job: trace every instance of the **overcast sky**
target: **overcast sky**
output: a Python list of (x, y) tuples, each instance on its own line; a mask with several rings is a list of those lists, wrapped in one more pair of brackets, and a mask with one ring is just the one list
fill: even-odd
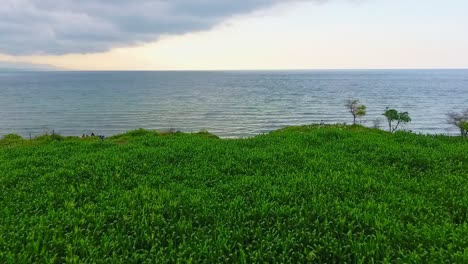
[(252, 69), (417, 68), (468, 68), (468, 0), (299, 0), (295, 1), (273, 0), (90, 0), (2, 0), (0, 7), (0, 61), (45, 64), (68, 69), (87, 70), (149, 70)]

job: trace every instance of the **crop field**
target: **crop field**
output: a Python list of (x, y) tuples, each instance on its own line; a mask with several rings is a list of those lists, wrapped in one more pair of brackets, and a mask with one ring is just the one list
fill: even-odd
[(29, 141), (10, 134), (0, 141), (0, 263), (352, 263), (468, 263), (468, 140), (456, 137), (418, 135), (404, 132), (392, 133), (356, 126), (292, 127), (247, 139), (220, 139), (206, 132), (162, 134), (153, 131), (137, 130), (106, 139), (45, 136)]

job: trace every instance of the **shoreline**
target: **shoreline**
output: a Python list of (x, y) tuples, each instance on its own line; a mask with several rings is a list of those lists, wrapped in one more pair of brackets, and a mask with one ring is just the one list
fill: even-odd
[(311, 125), (293, 126), (288, 126), (267, 132), (249, 136), (241, 137), (225, 137), (219, 136), (206, 130), (202, 130), (195, 132), (186, 132), (173, 129), (165, 130), (149, 129), (141, 128), (130, 130), (129, 131), (112, 135), (104, 135), (95, 133), (94, 137), (91, 135), (93, 132), (89, 134), (82, 134), (81, 136), (75, 135), (62, 135), (53, 131), (50, 133), (46, 133), (36, 136), (26, 137), (13, 133), (0, 136), (0, 140), (22, 140), (26, 141), (28, 140), (33, 141), (39, 139), (51, 137), (51, 138), (74, 139), (98, 139), (102, 140), (116, 138), (130, 134), (147, 133), (151, 133), (157, 135), (164, 136), (176, 134), (191, 135), (209, 135), (216, 138), (226, 140), (237, 140), (248, 139), (279, 132), (287, 130), (299, 128), (308, 129), (334, 128), (347, 129), (364, 129), (376, 131), (389, 134), (389, 135), (397, 133), (404, 133), (427, 137), (438, 137), (461, 138), (463, 137), (458, 134), (437, 134), (419, 133), (402, 129), (392, 133), (383, 129), (377, 128), (372, 128), (360, 125), (327, 124), (323, 125), (319, 124), (309, 124)]

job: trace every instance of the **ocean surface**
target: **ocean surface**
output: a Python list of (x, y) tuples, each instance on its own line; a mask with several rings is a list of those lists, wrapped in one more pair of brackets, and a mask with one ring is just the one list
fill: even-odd
[(457, 130), (446, 123), (446, 114), (451, 111), (461, 111), (468, 108), (468, 70), (323, 70), (319, 71), (248, 71), (182, 72), (0, 72), (0, 136), (11, 133), (16, 133), (26, 137), (54, 132), (66, 135), (98, 134), (107, 136), (138, 128), (165, 130), (173, 129), (188, 132), (206, 130), (222, 137), (244, 137), (257, 135), (287, 126), (319, 123), (321, 119), (326, 123), (352, 123), (352, 117), (343, 105), (346, 100), (356, 98), (368, 107), (368, 113), (360, 122), (364, 125), (372, 127), (380, 122), (380, 128), (386, 129), (386, 123), (382, 114), (387, 107), (409, 112), (413, 121), (402, 128), (418, 133), (443, 134), (457, 134)]

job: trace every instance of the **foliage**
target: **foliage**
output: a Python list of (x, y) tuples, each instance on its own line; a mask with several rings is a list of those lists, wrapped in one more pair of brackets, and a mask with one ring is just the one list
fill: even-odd
[(173, 134), (164, 136), (152, 131), (133, 132), (104, 140), (94, 139), (64, 138), (60, 140), (26, 141), (21, 145), (0, 147), (0, 263), (174, 263), (178, 262), (213, 263), (468, 263), (468, 142), (458, 137), (426, 136), (402, 132), (393, 134), (360, 126), (321, 126), (288, 127), (256, 138), (222, 140), (198, 134)]
[(3, 138), (1, 139), (6, 140), (22, 140), (22, 137), (16, 134), (10, 134), (3, 136)]
[(461, 113), (457, 113), (453, 112), (447, 114), (448, 119), (447, 122), (459, 128), (462, 137), (468, 136), (468, 109)]
[(353, 124), (356, 124), (356, 118), (358, 117), (360, 118), (366, 115), (366, 109), (367, 109), (365, 105), (361, 104), (359, 100), (347, 100), (345, 104), (346, 107), (353, 116)]
[(468, 132), (468, 119), (467, 121), (463, 121), (461, 124), (460, 128), (464, 130), (465, 133), (464, 136), (467, 136)]
[(389, 127), (389, 131), (391, 132), (395, 132), (398, 128), (400, 124), (408, 123), (411, 122), (411, 119), (408, 112), (398, 112), (397, 110), (393, 109), (387, 109), (383, 114), (387, 119)]
[(7, 146), (22, 144), (24, 140), (23, 139), (22, 137), (16, 134), (10, 134), (3, 136), (0, 140), (0, 145), (9, 145)]

